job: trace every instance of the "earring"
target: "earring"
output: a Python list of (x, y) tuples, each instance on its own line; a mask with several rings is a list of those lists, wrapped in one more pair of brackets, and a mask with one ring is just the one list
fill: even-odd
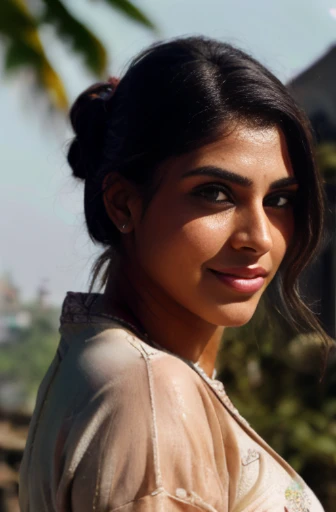
[(128, 221), (121, 226), (121, 230), (124, 230), (126, 227), (129, 221)]

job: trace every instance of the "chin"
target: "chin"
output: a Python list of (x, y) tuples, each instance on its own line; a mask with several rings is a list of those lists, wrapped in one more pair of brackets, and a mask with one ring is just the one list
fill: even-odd
[(233, 303), (220, 306), (217, 309), (211, 316), (213, 317), (212, 323), (215, 325), (227, 327), (239, 327), (244, 325), (250, 321), (252, 317), (255, 312), (258, 302), (253, 301), (253, 303), (246, 302), (244, 303)]

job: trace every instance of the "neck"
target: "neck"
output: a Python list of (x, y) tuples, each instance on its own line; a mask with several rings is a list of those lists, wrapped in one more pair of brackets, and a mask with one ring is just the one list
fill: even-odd
[(139, 268), (133, 270), (130, 265), (126, 266), (125, 262), (114, 266), (114, 271), (110, 273), (104, 294), (104, 310), (110, 313), (124, 313), (125, 317), (137, 327), (148, 335), (152, 340), (163, 348), (181, 357), (198, 363), (208, 375), (212, 376), (219, 347), (224, 328), (207, 322), (184, 308), (169, 297), (153, 283), (140, 274)]

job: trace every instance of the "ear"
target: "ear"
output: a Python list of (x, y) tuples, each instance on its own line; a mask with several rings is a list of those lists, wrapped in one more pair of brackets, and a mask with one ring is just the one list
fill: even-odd
[(109, 217), (118, 229), (124, 233), (130, 233), (138, 223), (141, 217), (142, 204), (140, 196), (134, 185), (119, 174), (114, 172), (107, 174), (103, 181), (103, 197), (106, 210)]

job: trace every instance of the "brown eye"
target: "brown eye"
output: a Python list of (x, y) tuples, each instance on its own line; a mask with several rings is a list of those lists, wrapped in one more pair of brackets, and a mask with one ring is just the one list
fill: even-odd
[(222, 186), (218, 185), (207, 185), (207, 186), (200, 188), (193, 192), (194, 195), (203, 197), (213, 203), (221, 203), (225, 202), (229, 200), (229, 196), (226, 189)]
[(278, 208), (285, 208), (289, 206), (293, 203), (295, 197), (295, 193), (281, 193), (283, 194), (274, 195), (267, 198), (265, 202), (265, 206), (268, 206)]
[(289, 200), (288, 198), (281, 196), (283, 197), (279, 197), (277, 201), (277, 205), (275, 206), (281, 207), (286, 205), (287, 203), (288, 205)]

